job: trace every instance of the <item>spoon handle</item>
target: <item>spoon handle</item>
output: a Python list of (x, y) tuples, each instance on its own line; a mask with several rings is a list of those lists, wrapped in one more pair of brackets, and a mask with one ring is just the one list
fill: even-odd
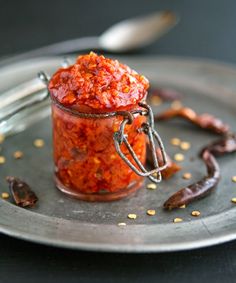
[(6, 65), (10, 64), (15, 63), (18, 61), (35, 57), (54, 55), (60, 55), (68, 53), (90, 49), (97, 49), (101, 48), (100, 44), (99, 43), (99, 37), (85, 37), (74, 39), (67, 40), (65, 41), (52, 44), (42, 47), (26, 52), (19, 54), (11, 56), (8, 56), (7, 58), (0, 61), (0, 67), (4, 67)]

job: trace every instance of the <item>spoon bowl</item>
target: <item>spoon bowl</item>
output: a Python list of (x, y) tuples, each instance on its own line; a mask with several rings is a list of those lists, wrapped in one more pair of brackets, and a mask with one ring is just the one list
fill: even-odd
[(106, 50), (112, 52), (123, 52), (132, 50), (146, 46), (153, 42), (159, 38), (177, 24), (179, 19), (173, 12), (169, 11), (163, 11), (161, 12), (156, 12), (152, 14), (131, 19), (123, 21), (114, 25), (107, 30), (100, 36), (99, 41), (101, 47)]

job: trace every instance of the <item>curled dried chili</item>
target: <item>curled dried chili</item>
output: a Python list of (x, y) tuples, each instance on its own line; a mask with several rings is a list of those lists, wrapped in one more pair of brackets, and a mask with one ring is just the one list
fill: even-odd
[(207, 113), (199, 115), (193, 109), (185, 107), (183, 107), (179, 109), (171, 109), (173, 108), (168, 109), (161, 113), (156, 115), (155, 117), (155, 121), (163, 121), (172, 119), (177, 117), (182, 118), (190, 122), (203, 129), (211, 131), (217, 134), (225, 134), (229, 132), (229, 125), (224, 123), (219, 119)]
[(157, 96), (158, 97), (162, 100), (165, 101), (171, 101), (180, 100), (182, 98), (182, 94), (173, 89), (167, 88), (154, 88), (156, 89), (151, 89), (149, 93), (149, 97), (153, 97)]
[(220, 169), (218, 164), (214, 156), (221, 156), (225, 154), (230, 153), (236, 152), (236, 136), (233, 134), (228, 134), (221, 139), (215, 142), (211, 143), (202, 149), (200, 155), (205, 164), (207, 168), (207, 174), (204, 178), (197, 182), (191, 185), (180, 190), (171, 196), (164, 204), (164, 208), (169, 209), (177, 208), (181, 206), (181, 205), (185, 205), (195, 200), (203, 197), (212, 191), (217, 185), (220, 179)]

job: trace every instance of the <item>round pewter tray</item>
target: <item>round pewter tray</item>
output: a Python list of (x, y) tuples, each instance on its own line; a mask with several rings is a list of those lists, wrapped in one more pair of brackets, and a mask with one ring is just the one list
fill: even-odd
[[(163, 211), (162, 206), (163, 202), (175, 191), (201, 178), (205, 173), (205, 167), (197, 155), (202, 146), (217, 138), (215, 135), (199, 130), (182, 121), (164, 122), (155, 126), (162, 137), (168, 153), (172, 156), (181, 150), (170, 145), (169, 141), (173, 136), (191, 142), (191, 151), (185, 152), (185, 161), (181, 163), (184, 169), (170, 180), (164, 181), (159, 185), (157, 190), (147, 190), (145, 186), (133, 196), (122, 200), (110, 203), (89, 203), (69, 198), (57, 190), (54, 186), (52, 176), (51, 126), (49, 117), (44, 117), (49, 111), (42, 111), (41, 119), (37, 117), (38, 123), (14, 136), (10, 136), (3, 145), (1, 155), (6, 156), (6, 163), (0, 166), (0, 192), (7, 191), (7, 185), (4, 180), (5, 176), (10, 175), (17, 176), (29, 183), (40, 199), (34, 209), (23, 209), (11, 204), (11, 201), (0, 200), (0, 231), (5, 234), (26, 240), (49, 245), (77, 249), (100, 251), (133, 252), (162, 252), (184, 250), (208, 246), (236, 239), (236, 206), (231, 202), (231, 198), (236, 196), (236, 184), (231, 182), (231, 177), (236, 174), (236, 155), (230, 155), (219, 159), (222, 174), (222, 178), (216, 190), (206, 198), (191, 204), (187, 208), (170, 211)], [(234, 67), (205, 60), (195, 60), (183, 58), (165, 57), (128, 58), (124, 57), (118, 59), (129, 65), (149, 78), (152, 86), (156, 86), (173, 88), (182, 92), (184, 96), (183, 100), (185, 105), (190, 106), (200, 113), (208, 112), (221, 118), (226, 122), (236, 131), (236, 71)], [(61, 58), (41, 58), (22, 62), (0, 69), (0, 92), (34, 77), (38, 71), (44, 70), (51, 74), (60, 66)], [(45, 147), (36, 149), (33, 145), (33, 140), (38, 137), (45, 139)], [(24, 151), (24, 157), (20, 160), (16, 160), (12, 157), (12, 153), (17, 150)], [(183, 180), (181, 177), (184, 172), (192, 172), (192, 180)], [(197, 218), (191, 216), (191, 210), (201, 210), (201, 216)], [(146, 215), (146, 209), (156, 209), (156, 216), (150, 216)], [(130, 213), (137, 213), (137, 220), (131, 220), (126, 217)], [(185, 221), (176, 224), (172, 223), (175, 217), (181, 217)], [(153, 107), (155, 112), (168, 106), (164, 104), (160, 107)], [(127, 222), (126, 226), (117, 226), (121, 222)], [(34, 119), (31, 112), (30, 120)]]

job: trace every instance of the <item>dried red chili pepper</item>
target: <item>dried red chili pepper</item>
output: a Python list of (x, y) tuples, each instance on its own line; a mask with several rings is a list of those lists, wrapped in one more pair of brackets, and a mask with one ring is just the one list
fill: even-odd
[(9, 184), (10, 191), (16, 204), (17, 205), (23, 207), (33, 207), (36, 203), (38, 201), (38, 197), (36, 195), (31, 189), (28, 184), (24, 182), (18, 178), (12, 176), (8, 176), (6, 179), (6, 180)]
[(151, 89), (150, 93), (149, 91), (149, 96), (157, 96), (163, 100), (164, 101), (172, 101), (179, 100), (183, 97), (182, 96), (180, 93), (173, 89), (165, 88), (154, 88), (156, 89)]
[(185, 205), (195, 200), (203, 197), (212, 191), (217, 185), (219, 181), (220, 177), (220, 169), (218, 164), (214, 156), (221, 156), (228, 153), (236, 152), (236, 136), (233, 134), (229, 134), (222, 139), (212, 143), (203, 148), (200, 155), (205, 163), (207, 170), (208, 175), (201, 180), (187, 187), (180, 190), (171, 196), (164, 204), (164, 208), (169, 209), (177, 208), (185, 204)]
[[(181, 170), (182, 168), (177, 164), (167, 155), (167, 168), (163, 170), (161, 174), (163, 178), (163, 179), (167, 179), (171, 178), (174, 174)], [(151, 150), (147, 142), (147, 162), (151, 164), (153, 164), (152, 155)], [(160, 160), (160, 164), (158, 165), (163, 166), (163, 162), (161, 160), (162, 160), (162, 156), (161, 152), (159, 148), (157, 148), (156, 151), (158, 160)]]
[(206, 113), (204, 114), (198, 115), (193, 109), (185, 107), (183, 107), (179, 109), (171, 109), (173, 108), (168, 109), (161, 113), (156, 115), (155, 117), (155, 121), (163, 121), (178, 117), (182, 118), (198, 126), (203, 129), (209, 130), (217, 134), (225, 134), (229, 132), (229, 125), (224, 123), (219, 119), (215, 117), (212, 115)]
[(227, 153), (232, 153), (236, 151), (236, 135), (234, 134), (229, 134), (223, 138), (212, 143), (211, 143), (202, 149), (202, 152), (206, 150), (207, 150), (213, 154), (215, 156), (221, 156)]

